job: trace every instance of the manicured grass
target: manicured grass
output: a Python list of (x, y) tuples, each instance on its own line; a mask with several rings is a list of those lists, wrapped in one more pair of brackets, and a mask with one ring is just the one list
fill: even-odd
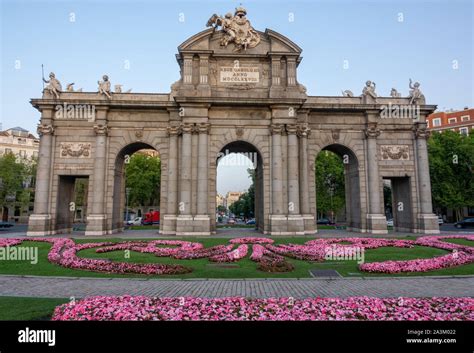
[(0, 320), (49, 320), (51, 317), (55, 307), (58, 305), (68, 302), (70, 299), (42, 298), (34, 298), (12, 297), (0, 297)]
[[(327, 261), (319, 263), (307, 261), (295, 260), (287, 257), (287, 261), (293, 264), (295, 268), (293, 271), (284, 273), (267, 273), (257, 270), (257, 264), (249, 259), (250, 251), (246, 258), (232, 264), (219, 264), (211, 262), (207, 259), (181, 260), (165, 257), (157, 257), (151, 254), (147, 254), (131, 251), (130, 257), (126, 259), (124, 250), (105, 253), (96, 253), (94, 248), (79, 251), (78, 256), (98, 259), (103, 258), (123, 262), (146, 263), (179, 264), (193, 268), (193, 272), (182, 275), (150, 276), (132, 274), (126, 275), (110, 274), (68, 269), (48, 262), (47, 255), (51, 245), (47, 243), (34, 242), (26, 241), (21, 246), (38, 246), (39, 261), (36, 265), (22, 261), (0, 261), (0, 274), (34, 275), (47, 276), (107, 277), (113, 277), (122, 278), (126, 277), (181, 278), (304, 278), (311, 277), (309, 270), (314, 269), (335, 269), (343, 276), (391, 276), (384, 274), (373, 274), (359, 271), (357, 261)], [(389, 260), (406, 260), (422, 258), (429, 258), (449, 253), (441, 249), (419, 246), (412, 248), (399, 248), (385, 247), (376, 249), (366, 250), (365, 255), (365, 262), (375, 262)], [(396, 276), (457, 275), (474, 274), (474, 264), (470, 264), (448, 269), (437, 270), (424, 273), (408, 273), (396, 274)], [(223, 238), (184, 238), (181, 240), (200, 242), (206, 247), (222, 244), (228, 244), (229, 239)], [(298, 238), (275, 238), (275, 244), (286, 244), (290, 243), (301, 244), (311, 239), (306, 237)], [(99, 239), (76, 239), (77, 243), (92, 242), (100, 242), (105, 240)], [(108, 239), (105, 241), (123, 241), (123, 239)], [(403, 239), (416, 239), (408, 236)], [(461, 239), (456, 239), (456, 243), (460, 243)]]

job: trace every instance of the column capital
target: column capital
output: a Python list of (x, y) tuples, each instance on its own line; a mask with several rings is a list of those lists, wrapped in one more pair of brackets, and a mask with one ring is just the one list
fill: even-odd
[(40, 137), (44, 135), (53, 135), (54, 133), (54, 127), (50, 124), (38, 124), (37, 128), (37, 132)]
[(302, 138), (306, 138), (310, 135), (311, 131), (307, 124), (298, 124), (297, 127), (297, 133), (298, 137)]
[(107, 136), (109, 131), (109, 129), (107, 125), (105, 124), (95, 124), (93, 128), (96, 135), (99, 136)]
[(181, 127), (179, 126), (168, 126), (167, 128), (167, 132), (169, 136), (178, 136), (181, 132)]
[(413, 130), (415, 139), (426, 139), (430, 136), (430, 132), (427, 129), (426, 123), (424, 122), (418, 122), (413, 126)]
[(271, 124), (269, 128), (270, 132), (271, 135), (275, 135), (277, 134), (281, 135), (282, 134), (284, 129), (284, 125), (282, 124)]
[(201, 133), (208, 134), (209, 132), (210, 124), (208, 123), (197, 123), (196, 125), (196, 129), (198, 133), (203, 134)]
[(365, 134), (367, 138), (376, 138), (380, 135), (381, 131), (377, 126), (377, 123), (369, 123), (366, 130), (365, 129)]
[(286, 127), (286, 131), (288, 135), (294, 135), (298, 133), (298, 126), (295, 124), (287, 124)]
[(190, 123), (183, 123), (181, 126), (181, 130), (182, 134), (191, 134), (193, 132), (194, 128), (194, 124)]

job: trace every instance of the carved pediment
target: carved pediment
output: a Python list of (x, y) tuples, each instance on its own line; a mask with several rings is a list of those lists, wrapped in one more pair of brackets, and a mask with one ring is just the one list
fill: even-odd
[(265, 55), (271, 52), (277, 52), (283, 54), (287, 53), (299, 55), (302, 51), (302, 49), (292, 41), (283, 35), (275, 31), (268, 29), (263, 32), (257, 30), (256, 32), (259, 34), (260, 40), (259, 44), (253, 48), (249, 48), (245, 51), (239, 52), (237, 53), (233, 51), (233, 45), (221, 46), (220, 44), (224, 35), (224, 31), (211, 28), (209, 28), (192, 36), (182, 43), (178, 48), (179, 53), (183, 52), (202, 51), (212, 51), (213, 53), (226, 54), (250, 55), (259, 54)]
[(277, 32), (267, 29), (263, 32), (254, 29), (247, 18), (245, 9), (238, 7), (234, 15), (230, 13), (222, 16), (216, 14), (212, 15), (207, 24), (210, 28), (196, 34), (186, 40), (178, 48), (177, 59), (181, 69), (181, 78), (171, 88), (171, 95), (174, 99), (178, 97), (204, 97), (213, 96), (217, 97), (288, 98), (306, 98), (305, 88), (297, 82), (297, 68), (301, 60), (301, 48), (289, 39)]

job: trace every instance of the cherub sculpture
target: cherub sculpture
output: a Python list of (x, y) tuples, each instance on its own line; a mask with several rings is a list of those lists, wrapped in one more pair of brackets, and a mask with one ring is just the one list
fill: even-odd
[(420, 102), (424, 102), (425, 98), (420, 89), (420, 83), (415, 81), (414, 85), (411, 78), (409, 81), (409, 88), (411, 89), (409, 93), (410, 103), (411, 104), (415, 104)]
[(111, 84), (107, 75), (103, 75), (103, 81), (98, 81), (98, 85), (99, 85), (98, 89), (98, 93), (104, 95), (110, 99), (111, 97)]
[(375, 99), (377, 98), (377, 94), (375, 92), (376, 86), (375, 82), (368, 80), (366, 83), (365, 87), (364, 87), (362, 92), (362, 96), (366, 97), (369, 96)]

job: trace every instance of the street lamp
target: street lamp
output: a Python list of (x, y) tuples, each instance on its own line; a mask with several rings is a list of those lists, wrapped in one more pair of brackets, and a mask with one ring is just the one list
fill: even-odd
[(127, 188), (125, 189), (126, 197), (126, 222), (130, 221), (129, 220), (129, 208), (128, 210), (129, 197), (131, 190), (131, 188)]

